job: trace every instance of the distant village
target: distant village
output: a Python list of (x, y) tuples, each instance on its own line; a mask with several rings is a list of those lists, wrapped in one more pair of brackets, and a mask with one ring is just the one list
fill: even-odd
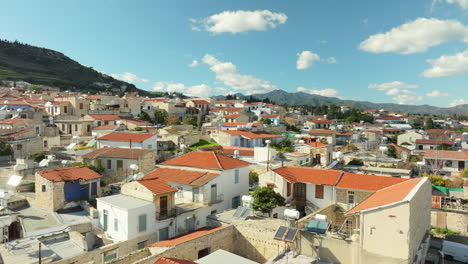
[(428, 116), (374, 109), (360, 109), (350, 106), (299, 106), (277, 105), (269, 100), (244, 99), (229, 95), (225, 98), (195, 98), (173, 95), (152, 98), (116, 89), (94, 94), (67, 91), (20, 81), (0, 81), (0, 263), (48, 263), (67, 264), (90, 263), (136, 263), (140, 264), (189, 263), (237, 263), (439, 263), (443, 259), (457, 263), (468, 262), (468, 121), (462, 116)]

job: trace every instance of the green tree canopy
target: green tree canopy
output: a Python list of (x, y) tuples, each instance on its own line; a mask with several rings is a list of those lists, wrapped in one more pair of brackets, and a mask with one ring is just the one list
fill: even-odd
[(271, 213), (274, 208), (278, 206), (283, 206), (285, 205), (285, 201), (284, 197), (281, 196), (281, 194), (275, 192), (272, 188), (266, 187), (258, 187), (253, 191), (252, 195), (254, 199), (254, 201), (252, 205), (254, 210), (259, 211), (263, 213), (268, 213), (269, 216), (271, 216)]
[(165, 122), (165, 118), (167, 117), (167, 112), (163, 110), (159, 109), (156, 109), (154, 114), (156, 123), (160, 124)]

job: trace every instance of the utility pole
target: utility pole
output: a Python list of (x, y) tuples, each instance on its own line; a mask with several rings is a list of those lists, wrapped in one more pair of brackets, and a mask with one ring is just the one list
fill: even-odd
[(39, 262), (37, 263), (42, 264), (41, 251), (41, 243), (39, 240), (39, 250), (38, 254)]

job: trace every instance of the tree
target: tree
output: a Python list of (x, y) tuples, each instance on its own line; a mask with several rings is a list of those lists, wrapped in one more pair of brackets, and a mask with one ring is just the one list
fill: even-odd
[(460, 172), (460, 176), (464, 178), (468, 178), (468, 168), (466, 168)]
[(163, 110), (157, 109), (156, 109), (154, 114), (155, 118), (155, 122), (159, 124), (164, 123), (165, 121), (166, 116), (167, 118), (167, 112)]
[(147, 122), (152, 122), (151, 118), (147, 112), (142, 111), (139, 116), (140, 119)]
[(271, 216), (271, 213), (274, 208), (278, 206), (283, 206), (285, 205), (285, 201), (284, 197), (281, 196), (281, 194), (275, 192), (272, 188), (266, 187), (258, 187), (253, 191), (252, 195), (254, 199), (254, 201), (252, 205), (254, 210), (259, 211), (263, 213), (268, 213), (269, 216)]
[(184, 120), (184, 124), (189, 125), (191, 125), (195, 127), (197, 126), (197, 119), (193, 117), (186, 117)]
[(424, 129), (432, 129), (434, 128), (433, 123), (433, 119), (429, 117), (427, 117), (424, 122)]
[(390, 144), (387, 148), (387, 156), (393, 158), (397, 158), (397, 152), (395, 147), (391, 145)]
[(361, 159), (355, 159), (357, 158), (354, 159), (350, 161), (349, 161), (348, 165), (363, 166), (364, 164), (363, 160)]
[(263, 124), (271, 124), (272, 123), (271, 119), (267, 118), (264, 118), (260, 120)]
[(249, 174), (249, 183), (250, 185), (257, 184), (258, 184), (259, 180), (259, 176), (257, 172), (255, 171), (250, 171)]
[(293, 150), (291, 146), (292, 144), (290, 140), (288, 139), (283, 139), (278, 143), (272, 142), (271, 145), (272, 148), (278, 151), (287, 152), (292, 152)]

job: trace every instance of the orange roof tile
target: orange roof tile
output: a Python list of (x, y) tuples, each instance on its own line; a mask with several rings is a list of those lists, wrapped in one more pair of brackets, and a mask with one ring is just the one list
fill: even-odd
[(105, 114), (89, 114), (89, 116), (96, 120), (107, 121), (111, 121), (120, 120), (121, 118), (115, 115)]
[(136, 119), (123, 119), (124, 122), (127, 122), (135, 125), (142, 126), (153, 126), (153, 124), (148, 122)]
[(445, 159), (460, 160), (468, 160), (468, 152), (454, 151), (434, 150), (429, 150), (424, 153), (424, 157), (427, 158)]
[(7, 133), (0, 136), (0, 138), (4, 139), (8, 139), (13, 138), (18, 135), (19, 135), (33, 131), (31, 130), (25, 129), (27, 130), (23, 130), (15, 132)]
[(161, 241), (148, 245), (150, 247), (171, 247), (203, 236), (210, 233), (223, 229), (226, 226), (220, 226), (218, 227), (205, 227), (197, 230), (190, 233), (178, 236), (168, 240), (165, 240)]
[(243, 147), (229, 146), (222, 146), (222, 149), (223, 153), (230, 155), (234, 155), (234, 151), (239, 151), (239, 155), (244, 156), (254, 156), (254, 149), (252, 148)]
[(273, 170), (273, 171), (281, 176), (290, 182), (298, 182), (320, 184), (331, 185), (335, 185), (339, 178), (342, 173), (342, 171), (327, 169), (320, 169), (301, 167), (284, 167)]
[(340, 180), (336, 186), (336, 187), (340, 188), (361, 190), (370, 191), (376, 191), (395, 184), (402, 182), (407, 181), (407, 179), (399, 178), (396, 177), (380, 176), (365, 174), (360, 174), (345, 172)]
[(150, 133), (142, 133), (122, 132), (112, 132), (99, 138), (97, 139), (100, 140), (118, 141), (129, 142), (129, 141), (136, 142), (142, 142), (150, 138), (156, 134)]
[(154, 194), (161, 194), (173, 192), (177, 192), (178, 190), (169, 185), (166, 181), (158, 178), (154, 178), (156, 179), (150, 179), (138, 180), (137, 182), (143, 185), (144, 186)]
[(93, 130), (111, 130), (115, 128), (117, 126), (115, 125), (104, 125), (100, 126), (93, 128)]
[(208, 101), (204, 100), (199, 100), (195, 99), (190, 101), (194, 102), (196, 104), (210, 104)]
[(210, 110), (213, 112), (220, 112), (222, 111), (233, 112), (242, 110), (244, 108), (236, 108), (232, 107), (234, 108), (217, 108)]
[(51, 169), (38, 171), (37, 173), (42, 176), (42, 177), (51, 181), (59, 182), (66, 181), (73, 181), (81, 179), (86, 180), (101, 178), (102, 176), (94, 171), (86, 167), (65, 167), (67, 168)]
[(83, 155), (82, 158), (89, 159), (93, 159), (105, 157), (106, 158), (116, 158), (133, 159), (137, 159), (141, 156), (149, 152), (153, 152), (156, 150), (152, 149), (138, 149), (120, 148), (116, 148), (109, 147), (105, 148), (97, 149), (90, 153)]
[[(246, 125), (250, 123), (244, 122), (225, 122), (220, 125), (222, 126), (235, 127), (243, 125)], [(252, 127), (256, 127), (260, 124), (258, 122), (254, 122), (250, 124), (252, 124)]]
[(32, 119), (3, 119), (5, 120), (0, 120), (0, 124), (12, 124), (21, 122), (25, 122), (32, 121)]
[(307, 132), (310, 134), (317, 134), (330, 135), (335, 133), (335, 131), (334, 130), (320, 129), (312, 129)]
[(306, 145), (316, 148), (320, 148), (328, 146), (326, 145), (328, 144), (324, 144), (320, 142), (316, 141), (317, 142), (311, 142), (306, 144)]
[(329, 124), (333, 123), (333, 120), (312, 120), (311, 122), (318, 124)]
[(232, 114), (224, 116), (224, 118), (236, 118), (241, 116), (241, 114)]
[(399, 183), (377, 191), (371, 195), (369, 197), (353, 208), (344, 214), (351, 214), (366, 210), (380, 207), (407, 200), (408, 198), (408, 194), (422, 181), (428, 179), (424, 178), (416, 178)]
[(274, 134), (259, 132), (255, 132), (236, 130), (227, 130), (221, 132), (226, 133), (232, 135), (239, 135), (250, 139), (263, 138), (267, 138), (284, 137), (281, 135)]
[(277, 115), (261, 115), (261, 118), (276, 118), (279, 116)]
[(207, 152), (193, 151), (172, 159), (166, 161), (161, 164), (166, 165), (185, 166), (203, 168), (219, 169), (224, 170), (242, 167), (250, 165), (250, 163), (233, 158), (227, 156), (219, 153), (211, 152), (212, 151)]
[(184, 260), (173, 258), (160, 257), (154, 264), (197, 264), (196, 262), (188, 261), (189, 260)]
[(445, 144), (448, 145), (452, 145), (453, 143), (453, 141), (447, 140), (440, 140), (422, 139), (416, 139), (415, 143), (418, 144), (422, 144), (439, 145)]
[(158, 168), (143, 177), (144, 180), (155, 179), (159, 179), (170, 182), (177, 183), (194, 186), (201, 186), (220, 175), (219, 173), (204, 172), (202, 171), (189, 170), (168, 168)]

